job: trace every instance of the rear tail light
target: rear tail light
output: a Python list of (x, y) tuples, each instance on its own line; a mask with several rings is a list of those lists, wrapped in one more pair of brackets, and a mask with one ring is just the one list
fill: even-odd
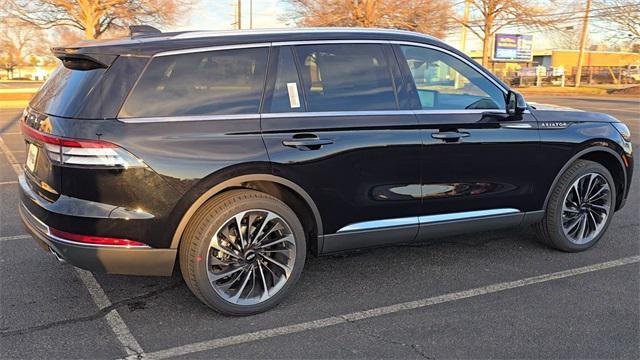
[(75, 234), (66, 232), (52, 228), (49, 228), (49, 233), (54, 236), (62, 239), (79, 243), (83, 243), (93, 245), (123, 246), (124, 247), (148, 247), (146, 244), (139, 242), (127, 239), (117, 238), (101, 237), (85, 235)]
[(93, 166), (120, 167), (134, 167), (145, 166), (142, 161), (124, 149), (110, 142), (99, 140), (90, 140), (59, 137), (40, 132), (22, 123), (21, 128), (22, 132), (26, 138), (39, 141), (44, 144), (48, 157), (55, 162), (66, 165)]

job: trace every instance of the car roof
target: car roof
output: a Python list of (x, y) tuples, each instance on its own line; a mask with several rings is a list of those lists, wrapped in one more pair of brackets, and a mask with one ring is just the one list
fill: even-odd
[(142, 56), (151, 56), (159, 52), (205, 47), (253, 43), (324, 40), (381, 40), (410, 41), (430, 44), (453, 50), (451, 47), (433, 37), (424, 34), (400, 30), (369, 28), (289, 28), (281, 29), (241, 30), (227, 31), (223, 30), (215, 31), (188, 31), (164, 33), (154, 33), (114, 39), (100, 40), (85, 40), (68, 46), (52, 48), (52, 51), (57, 54), (63, 53), (68, 55), (75, 54), (133, 55)]

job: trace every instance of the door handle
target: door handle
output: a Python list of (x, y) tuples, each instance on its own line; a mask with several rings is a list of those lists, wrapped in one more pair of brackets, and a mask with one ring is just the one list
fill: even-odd
[(301, 150), (315, 150), (320, 148), (321, 146), (326, 145), (333, 144), (334, 141), (329, 139), (321, 139), (316, 137), (314, 138), (298, 138), (283, 140), (282, 143), (284, 146), (297, 148)]
[(431, 133), (432, 138), (447, 141), (456, 141), (460, 139), (461, 138), (469, 137), (470, 133), (466, 132), (448, 131), (444, 132)]

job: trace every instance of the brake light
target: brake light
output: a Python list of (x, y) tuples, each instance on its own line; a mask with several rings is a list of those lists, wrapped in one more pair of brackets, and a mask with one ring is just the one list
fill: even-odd
[(21, 130), (25, 137), (30, 139), (39, 141), (43, 143), (49, 158), (53, 161), (61, 164), (70, 165), (104, 166), (113, 167), (129, 167), (144, 166), (142, 161), (127, 151), (110, 142), (99, 140), (80, 139), (60, 137), (38, 131), (21, 122)]
[(127, 239), (116, 238), (102, 237), (83, 235), (75, 234), (66, 232), (52, 228), (49, 228), (49, 233), (52, 235), (62, 239), (80, 243), (84, 243), (88, 244), (97, 245), (123, 246), (128, 247), (148, 247), (146, 244), (139, 242)]

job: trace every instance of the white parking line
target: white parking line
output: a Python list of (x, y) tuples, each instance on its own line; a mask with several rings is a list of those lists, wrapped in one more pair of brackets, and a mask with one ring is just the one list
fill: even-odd
[[(137, 341), (124, 321), (117, 310), (113, 308), (105, 317), (108, 324), (123, 348), (127, 356), (137, 356), (143, 353), (143, 349)], [(75, 268), (77, 274), (88, 290), (93, 300), (100, 310), (112, 305), (105, 292), (95, 278), (92, 273), (78, 268)], [(12, 165), (17, 175), (20, 175), (22, 169), (18, 162), (11, 152), (4, 143), (0, 136), (0, 148)]]
[(19, 182), (17, 181), (3, 181), (5, 182), (0, 182), (0, 185), (3, 185), (16, 184)]
[(15, 157), (11, 152), (4, 142), (0, 136), (0, 151), (4, 154), (16, 173), (17, 174), (19, 175), (22, 171), (22, 169), (19, 163)]
[[(142, 348), (130, 331), (128, 327), (116, 309), (112, 309), (105, 317), (107, 322), (116, 336), (118, 340), (123, 346), (128, 356), (137, 356), (143, 352)], [(101, 309), (111, 306), (112, 304), (108, 297), (91, 272), (79, 268), (75, 268), (76, 272), (87, 288), (96, 305)]]
[(14, 236), (8, 236), (0, 237), (0, 242), (11, 240), (17, 240), (28, 239), (33, 238), (29, 235), (16, 235)]
[(640, 262), (640, 256), (633, 256), (607, 262), (536, 276), (514, 281), (500, 283), (472, 289), (409, 302), (402, 303), (345, 314), (302, 323), (211, 340), (180, 346), (145, 354), (143, 359), (164, 359), (235, 345), (316, 329), (383, 316), (409, 310), (419, 309), (434, 305), (508, 290), (579, 275), (592, 272)]

